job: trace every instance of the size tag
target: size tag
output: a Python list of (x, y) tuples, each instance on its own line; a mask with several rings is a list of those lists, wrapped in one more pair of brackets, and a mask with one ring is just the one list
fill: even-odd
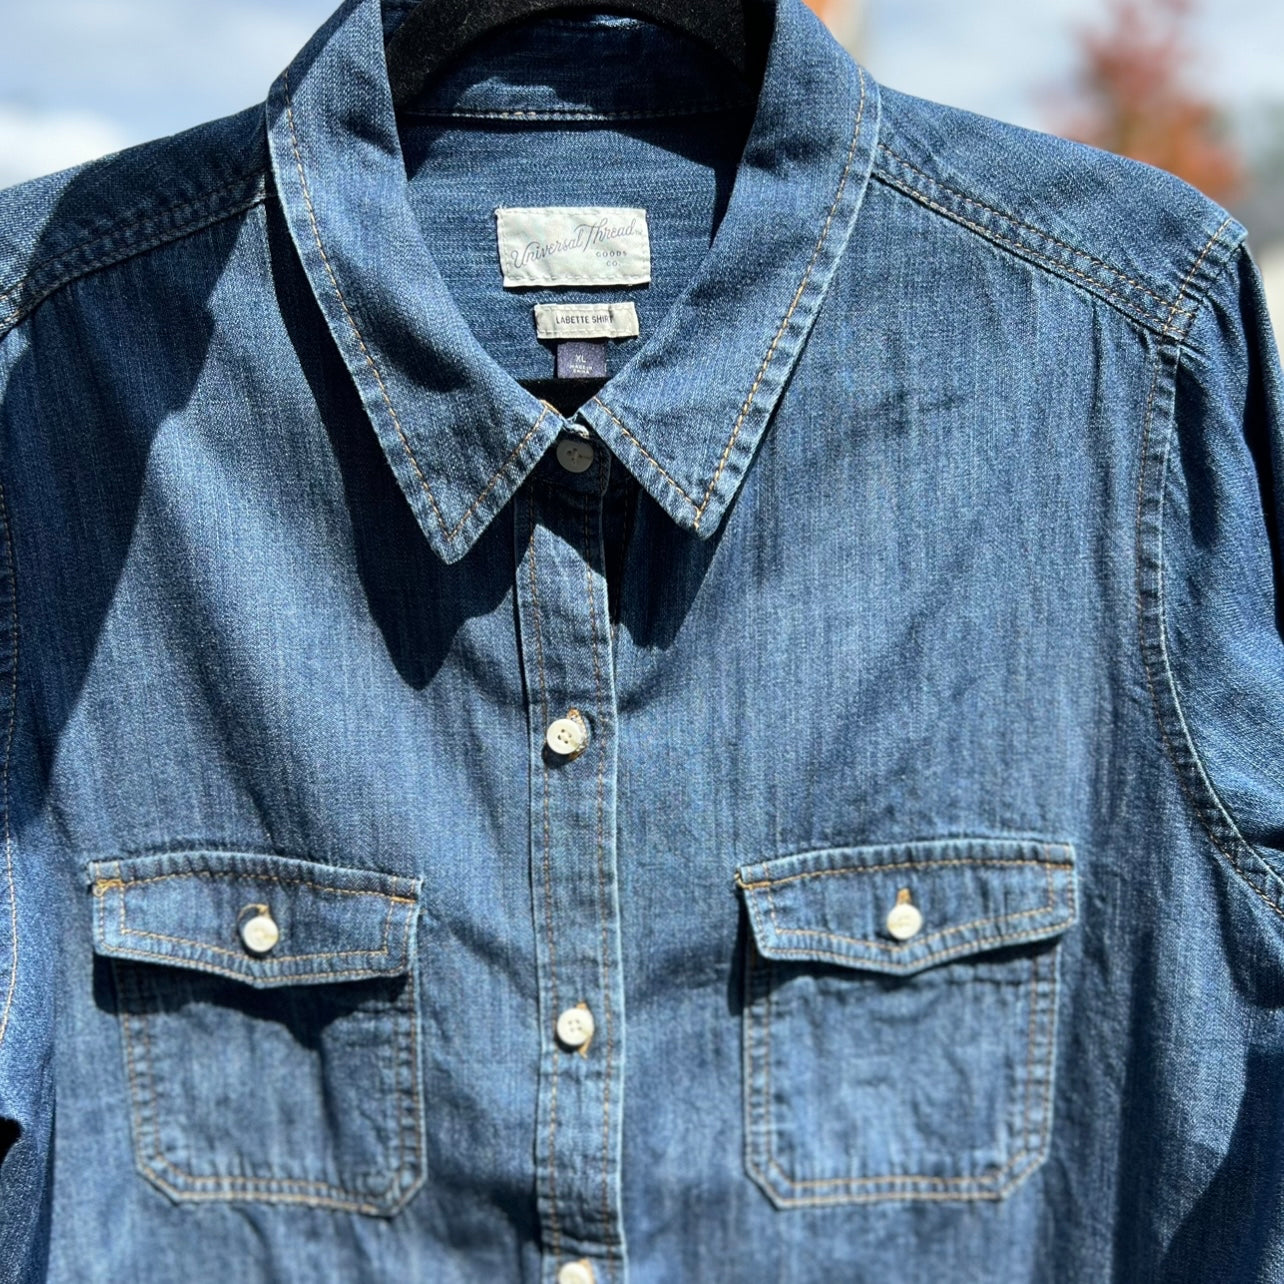
[(607, 345), (604, 340), (565, 340), (556, 345), (556, 378), (561, 379), (605, 379), (607, 371), (606, 354)]
[(568, 339), (623, 338), (634, 337), (639, 334), (639, 324), (635, 304), (631, 301), (597, 304), (534, 304), (534, 313), (538, 338), (546, 339)]
[(495, 209), (499, 258), (505, 287), (574, 285), (578, 286), (647, 284), (650, 280), (650, 246), (645, 209), (613, 207), (499, 207)]

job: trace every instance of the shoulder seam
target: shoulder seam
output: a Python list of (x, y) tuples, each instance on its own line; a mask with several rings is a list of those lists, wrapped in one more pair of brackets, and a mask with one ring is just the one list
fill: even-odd
[[(1178, 297), (1173, 306), (1175, 311), (1180, 302), (1188, 293), (1191, 283), (1199, 272), (1210, 252), (1232, 220), (1228, 214), (1209, 237), (1179, 286)], [(1228, 253), (1219, 259), (1209, 259), (1208, 269), (1204, 273), (1203, 288), (1194, 296), (1195, 306), (1189, 310), (1189, 316), (1193, 319), (1203, 305), (1211, 283), (1225, 268), (1239, 242), (1233, 241), (1228, 243)], [(1187, 325), (1177, 337), (1183, 343), (1189, 328)], [(1166, 331), (1172, 327), (1165, 326)]]
[(1072, 282), (1093, 290), (1125, 314), (1164, 338), (1182, 339), (1198, 308), (1185, 306), (1189, 289), (1206, 258), (1232, 221), (1228, 215), (1204, 245), (1183, 280), (1175, 298), (1167, 298), (1102, 259), (1042, 229), (939, 181), (881, 142), (877, 146), (891, 164), (886, 168), (876, 164), (872, 176), (935, 212)]
[(190, 200), (111, 227), (69, 249), (33, 264), (26, 274), (0, 292), (0, 339), (32, 313), (38, 306), (69, 283), (125, 259), (179, 239), (242, 212), (263, 201), (267, 194), (267, 168), (261, 165), (249, 173), (222, 184)]
[[(1210, 288), (1221, 274), (1229, 271), (1242, 242), (1232, 242), (1226, 255), (1209, 261), (1208, 267), (1203, 271), (1202, 287), (1197, 295), (1191, 295), (1191, 301), (1194, 305), (1189, 311), (1189, 320), (1180, 332), (1166, 330), (1161, 337), (1174, 340), (1176, 359), (1179, 363), (1183, 352), (1197, 350), (1197, 346), (1189, 342), (1195, 321), (1208, 304)], [(1178, 302), (1186, 295), (1191, 283), (1231, 219), (1228, 217), (1209, 238), (1179, 286)]]

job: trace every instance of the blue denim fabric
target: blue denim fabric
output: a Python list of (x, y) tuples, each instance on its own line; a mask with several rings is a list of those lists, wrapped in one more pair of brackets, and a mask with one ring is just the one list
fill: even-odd
[[(406, 5), (346, 0), (269, 89), (265, 104), (0, 193), (0, 1274), (6, 1282), (742, 1282), (1276, 1281), (1284, 1277), (1284, 378), (1243, 226), (1160, 170), (881, 87), (798, 0), (774, 0), (764, 81), (750, 93), (678, 34), (612, 14), (547, 18), (494, 34), (394, 115), (382, 49)], [(503, 289), (492, 214), (496, 205), (645, 207), (652, 233), (647, 287)], [(536, 390), (553, 372), (532, 303), (634, 300), (641, 334), (609, 343), (607, 383), (564, 414)], [(554, 753), (545, 734), (562, 717), (588, 733), (578, 753)], [(558, 1038), (565, 1012), (594, 1022), (588, 1042)], [(572, 438), (592, 449), (582, 472), (560, 463)]]

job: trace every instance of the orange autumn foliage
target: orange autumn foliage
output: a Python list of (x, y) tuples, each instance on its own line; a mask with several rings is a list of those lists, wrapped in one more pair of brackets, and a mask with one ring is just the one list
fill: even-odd
[(1081, 30), (1077, 35), (1080, 62), (1075, 93), (1076, 105), (1057, 133), (1169, 170), (1218, 201), (1225, 202), (1238, 192), (1244, 180), (1243, 166), (1234, 147), (1223, 137), (1217, 106), (1186, 82), (1194, 61), (1187, 40), (1186, 26), (1192, 11), (1192, 0), (1109, 0), (1107, 26), (1099, 31)]

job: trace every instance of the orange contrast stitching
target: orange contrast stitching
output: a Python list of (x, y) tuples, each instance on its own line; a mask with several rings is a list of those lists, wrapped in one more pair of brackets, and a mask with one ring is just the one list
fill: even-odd
[[(1023, 221), (1005, 212), (966, 195), (922, 170), (894, 151), (884, 142), (880, 142), (878, 147), (901, 165), (922, 177), (934, 187), (948, 193), (964, 203), (986, 211), (1002, 219), (1008, 226), (1028, 231), (1106, 270), (1114, 277), (1127, 283), (1166, 307), (1171, 305), (1175, 311), (1177, 305), (1167, 298), (1156, 293), (1103, 260), (1055, 236), (1041, 228)], [(1127, 302), (1126, 296), (1115, 294), (1117, 298)], [(1094, 281), (1090, 274), (1076, 273)], [(1097, 282), (1105, 289), (1110, 290), (1103, 282)], [(1182, 290), (1176, 301), (1180, 302)], [(1072, 271), (1067, 265), (1058, 264)], [(1152, 317), (1157, 323), (1159, 318)]]
[[(140, 1157), (149, 1155), (143, 1144), (141, 1115), (135, 1110), (147, 1101), (153, 1145), (148, 1164), (151, 1179), (180, 1199), (226, 1199), (240, 1192), (265, 1202), (298, 1202), (330, 1207), (345, 1208), (380, 1215), (388, 1211), (352, 1191), (330, 1182), (298, 1178), (259, 1178), (194, 1174), (173, 1163), (162, 1151), (156, 1115), (156, 1093), (151, 1038), (141, 991), (131, 982), (126, 985), (139, 1005), (136, 1014), (122, 1010), (127, 1071), (131, 1090), (131, 1110)], [(417, 1043), (414, 1031), (416, 986), (412, 969), (411, 981), (393, 1011), (400, 1013), (401, 1040), (404, 1045), (407, 1028), (417, 1064)], [(381, 1198), (400, 1186), (405, 1188), (405, 1110), (399, 1110), (398, 1162), (386, 1186), (376, 1194)], [(131, 1033), (135, 1021), (141, 1034), (149, 1088), (145, 1099), (133, 1072), (133, 1051), (136, 1041)], [(218, 1190), (209, 1194), (191, 1191), (163, 1180), (155, 1170), (154, 1163), (175, 1174), (185, 1183), (196, 1186), (216, 1186)], [(285, 1194), (291, 1187), (333, 1192), (339, 1199)], [(417, 1122), (422, 1113), (417, 1073), (411, 1077), (415, 1087), (413, 1116)], [(393, 1098), (401, 1102), (400, 1068), (394, 1070)]]
[[(607, 916), (607, 899), (605, 874), (603, 798), (606, 746), (600, 735), (597, 739), (598, 768), (596, 786), (597, 822), (597, 872), (602, 965), (603, 1000), (606, 1031), (606, 1046), (603, 1082), (603, 1112), (601, 1177), (603, 1229), (611, 1226), (609, 1171), (610, 1141), (610, 1091), (613, 1061), (613, 1040), (614, 1024), (610, 993), (610, 955)], [(591, 548), (590, 505), (586, 498), (583, 504), (584, 545), (583, 549), (590, 622), (590, 645), (594, 669), (596, 710), (600, 719), (602, 708), (602, 684)], [(609, 1279), (615, 1279), (615, 1258), (609, 1252), (605, 1259)]]
[[(1211, 820), (1208, 805), (1194, 794), (1180, 760), (1178, 749), (1170, 735), (1148, 654), (1152, 646), (1157, 647), (1171, 698), (1176, 704), (1176, 695), (1168, 662), (1164, 610), (1162, 560), (1162, 519), (1164, 504), (1164, 485), (1169, 447), (1165, 440), (1160, 470), (1161, 484), (1156, 496), (1156, 507), (1159, 521), (1159, 540), (1156, 558), (1157, 601), (1160, 627), (1157, 642), (1151, 639), (1147, 631), (1141, 564), (1143, 549), (1142, 518), (1145, 507), (1145, 494), (1153, 410), (1163, 358), (1163, 353), (1157, 350), (1152, 361), (1151, 379), (1143, 420), (1134, 538), (1137, 559), (1134, 602), (1137, 617), (1142, 667), (1162, 741), (1182, 791), (1212, 844), (1225, 858), (1246, 887), (1276, 916), (1284, 918), (1284, 910), (1257, 886), (1232, 843), (1226, 846), (1216, 833), (1214, 823), (1218, 811), (1228, 820), (1224, 807), (1208, 779), (1201, 759), (1187, 735), (1187, 749), (1213, 805)], [(1220, 233), (1220, 228), (1190, 270), (1187, 279), (1191, 279), (1200, 262)], [(1235, 828), (1232, 820), (1231, 833), (1256, 859), (1260, 859)]]
[(1208, 253), (1219, 238), (1223, 230), (1229, 225), (1231, 219), (1229, 215), (1210, 237), (1180, 284), (1177, 298), (1174, 302), (1164, 327), (1165, 334), (1178, 334), (1183, 333), (1172, 328), (1173, 317), (1180, 313), (1192, 319), (1196, 309), (1181, 309), (1179, 305), (1186, 292), (1188, 286)]
[[(772, 926), (777, 936), (818, 936), (833, 940), (891, 952), (906, 952), (938, 939), (983, 925), (1006, 923), (1015, 919), (1045, 914), (1056, 908), (1050, 865), (1044, 863), (1046, 899), (1043, 904), (1033, 908), (980, 918), (933, 932), (904, 943), (888, 943), (869, 938), (857, 938), (816, 929), (796, 928), (781, 928), (776, 917), (773, 885), (767, 886), (767, 898)], [(936, 956), (928, 954), (922, 961)], [(1005, 939), (1001, 936), (984, 940)]]
[(857, 68), (860, 79), (860, 97), (851, 141), (839, 183), (825, 221), (798, 289), (769, 347), (745, 401), (695, 517), (694, 528), (698, 530), (703, 513), (707, 507), (733, 445), (756, 395), (757, 389), (773, 358), (779, 341), (804, 293), (814, 267), (828, 234), (831, 222), (848, 178), (861, 130), (866, 98), (866, 76), (858, 64)]
[(304, 171), (295, 123), (287, 69), (283, 76), (288, 122), (294, 156), (314, 238), (326, 268), (331, 284), (366, 361), (376, 380), (406, 454), (412, 464), (436, 516), (445, 539), (452, 541), (459, 533), (466, 521), (539, 427), (548, 412), (543, 410), (527, 433), (495, 471), (454, 527), (448, 529), (443, 515), (404, 431), (378, 366), (368, 348), (340, 287), (322, 241), (309, 188)]
[[(1039, 1154), (1044, 1145), (1031, 1150), (1028, 1145), (1028, 1135), (1022, 1137), (1020, 1149), (1002, 1166), (979, 1175), (944, 1177), (915, 1174), (898, 1174), (820, 1179), (793, 1179), (781, 1166), (774, 1152), (775, 1129), (768, 1125), (765, 1130), (767, 1163), (791, 1189), (825, 1186), (902, 1185), (924, 1185), (927, 1189), (920, 1191), (890, 1191), (861, 1195), (810, 1196), (796, 1199), (781, 1195), (773, 1183), (769, 1183), (780, 1202), (794, 1207), (819, 1203), (857, 1203), (896, 1199), (945, 1199), (962, 1200), (999, 1199), (1027, 1175), (1020, 1171), (1003, 1187), (992, 1189), (1001, 1177), (1023, 1161)], [(770, 1033), (772, 988), (768, 979), (765, 999), (762, 1003), (765, 1058), (764, 1063), (764, 1113), (769, 1124), (771, 1116), (770, 1089)], [(1033, 1072), (1036, 1022), (1032, 1019), (1028, 1026), (1026, 1063), (1027, 1069), (1024, 1106), (1027, 1116), (1033, 1091)], [(1039, 955), (1032, 959), (1032, 978), (1029, 986), (1032, 1017), (1041, 993), (1047, 988), (1039, 979)], [(1047, 1083), (1045, 1079), (1044, 1144), (1047, 1136)], [(945, 1187), (986, 1186), (976, 1191), (939, 1189)], [(758, 1004), (750, 1002), (745, 1010), (751, 1013)], [(762, 1178), (762, 1172), (755, 1167), (754, 1171)]]
[[(552, 908), (551, 835), (548, 765), (541, 752), (543, 786), (544, 840), (543, 870), (546, 938), (549, 955), (549, 985), (552, 1011), (556, 1012), (558, 1005)], [(556, 1179), (556, 1115), (559, 1066), (558, 1053), (553, 1049), (549, 1112), (549, 1214), (551, 1250), (554, 1257), (560, 1256), (561, 1246), (560, 1224), (557, 1212)], [(529, 533), (528, 550), (529, 578), (532, 598), (534, 630), (544, 723), (548, 723), (548, 701), (536, 576), (536, 547), (537, 543), (534, 492), (528, 494)]]
[(7, 500), (0, 485), (0, 514), (3, 518), (4, 537), (11, 589), (11, 607), (10, 620), (13, 645), (10, 705), (3, 764), (3, 793), (5, 868), (5, 884), (9, 892), (11, 927), (11, 965), (3, 1011), (0, 1015), (0, 1046), (4, 1042), (15, 992), (19, 962), (19, 933), (13, 863), (9, 784), (11, 753), (16, 721), (18, 684), (19, 644), (16, 571), (10, 532)]
[[(979, 858), (933, 859), (899, 863), (864, 866), (847, 866), (758, 879), (751, 882), (743, 882), (737, 874), (737, 885), (746, 890), (751, 890), (804, 879), (853, 874), (877, 873), (889, 870), (910, 869), (924, 869), (954, 865), (999, 866), (1042, 866), (1045, 862), (1034, 859)], [(1056, 868), (1068, 871), (1073, 868), (1072, 862), (1049, 862)]]
[[(321, 892), (343, 895), (376, 896), (400, 903), (414, 905), (418, 903), (416, 898), (372, 889), (346, 888), (320, 883), (311, 879), (233, 870), (193, 870), (182, 872), (148, 876), (140, 878), (125, 878), (120, 874), (111, 878), (95, 878), (95, 887), (101, 886), (105, 890), (119, 885), (130, 886), (168, 880), (196, 878), (201, 879), (233, 878), (251, 882), (270, 882), (286, 885), (304, 885)], [(122, 862), (113, 860), (114, 865), (119, 869)]]
[[(253, 180), (261, 179), (267, 171), (256, 169), (211, 189), (179, 205), (160, 208), (120, 225), (113, 225), (74, 246), (53, 256), (30, 264), (22, 278), (0, 293), (0, 305), (18, 295), (37, 275), (105, 242), (198, 206), (215, 196)], [(190, 229), (175, 230), (175, 240)], [(91, 271), (102, 263), (92, 263), (87, 270)], [(258, 195), (251, 205), (260, 203), (262, 197)], [(125, 254), (135, 247), (124, 247)], [(233, 209), (230, 214), (241, 211)]]
[[(1008, 945), (1027, 943), (1043, 939), (1048, 935), (1046, 927), (1015, 933), (978, 939), (962, 943), (906, 963), (883, 961), (875, 965), (865, 963), (866, 968), (883, 972), (910, 972), (919, 970), (931, 963), (963, 953), (976, 952), (993, 943)], [(853, 967), (853, 961), (850, 954), (811, 948), (790, 949), (786, 947), (773, 949), (771, 957), (785, 959), (831, 959)]]
[(695, 512), (692, 529), (698, 530), (701, 520), (762, 380), (773, 359), (780, 340), (794, 312), (804, 293), (817, 259), (827, 237), (831, 222), (846, 184), (860, 134), (866, 97), (866, 79), (863, 71), (858, 67), (861, 88), (860, 99), (844, 168), (824, 223), (798, 288), (770, 344), (739, 413), (714, 473), (699, 505), (672, 477), (629, 430), (612, 410), (597, 395), (592, 398), (607, 414), (667, 482)]
[[(325, 951), (302, 954), (281, 954), (259, 961), (269, 970), (275, 971), (282, 964), (306, 960), (363, 956), (389, 956), (389, 933), (394, 903), (409, 903), (402, 898), (387, 897), (388, 903), (382, 931), (381, 947), (359, 950)], [(133, 936), (186, 945), (205, 952), (221, 954), (249, 964), (244, 952), (201, 941), (147, 931), (127, 926), (124, 888), (131, 884), (121, 880), (114, 880), (119, 886), (118, 907), (118, 931), (123, 936)], [(173, 956), (157, 954), (168, 959)]]
[(591, 399), (602, 408), (626, 436), (665, 479), (673, 489), (677, 491), (686, 503), (694, 509), (696, 508), (695, 502), (682, 487), (646, 449), (644, 445), (637, 439), (606, 404), (597, 395)]

